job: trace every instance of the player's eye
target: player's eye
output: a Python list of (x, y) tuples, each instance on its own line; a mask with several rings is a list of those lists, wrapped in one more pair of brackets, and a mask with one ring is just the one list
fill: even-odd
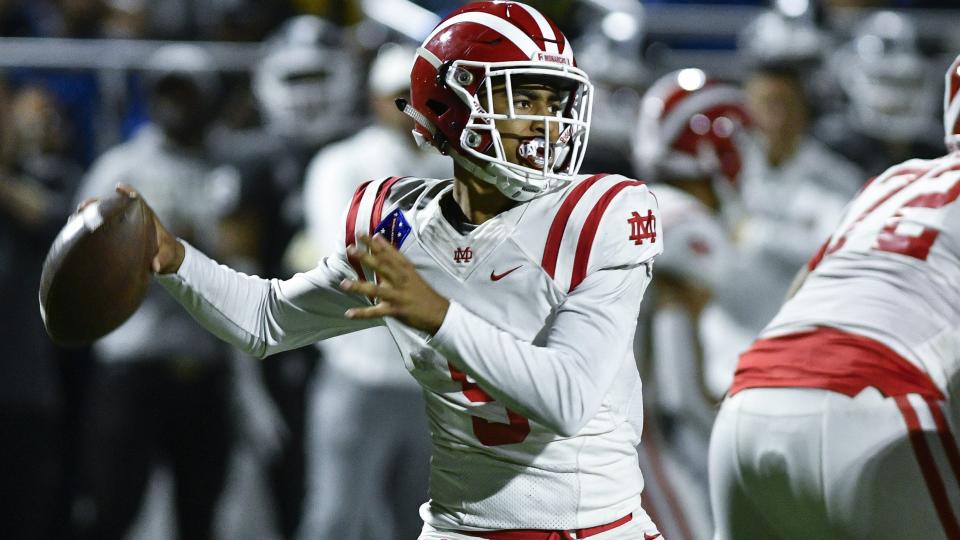
[(531, 108), (531, 101), (526, 98), (514, 98), (514, 105), (515, 109), (520, 110), (527, 110)]

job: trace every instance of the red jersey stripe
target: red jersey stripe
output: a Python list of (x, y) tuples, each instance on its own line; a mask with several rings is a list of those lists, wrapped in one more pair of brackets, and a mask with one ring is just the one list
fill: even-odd
[(569, 193), (557, 212), (549, 230), (542, 258), (541, 266), (552, 279), (555, 273), (559, 251), (565, 229), (573, 211), (588, 189), (600, 180), (609, 175), (604, 173), (595, 175), (582, 181)]
[(577, 245), (569, 291), (573, 291), (586, 277), (590, 254), (595, 237), (604, 213), (612, 201), (620, 192), (629, 187), (643, 185), (643, 182), (632, 180), (619, 182), (612, 187), (598, 200), (588, 216), (580, 233)]
[(918, 417), (907, 396), (896, 396), (895, 400), (907, 425), (910, 441), (926, 484), (947, 538), (960, 540), (960, 524), (953, 513), (946, 489), (940, 476), (937, 467)]
[(387, 197), (391, 188), (401, 177), (395, 177), (391, 177), (382, 183), (378, 189), (372, 212), (370, 216), (369, 234), (372, 235), (382, 219), (382, 211)]
[[(368, 234), (373, 235), (376, 228), (382, 219), (382, 210), (390, 190), (394, 183), (402, 177), (394, 177), (387, 178), (378, 188), (374, 203), (370, 216)], [(374, 273), (374, 280), (378, 282), (378, 277)]]
[(824, 242), (812, 258), (808, 261), (807, 265), (807, 269), (810, 273), (815, 270), (823, 259), (829, 247), (832, 237), (830, 237)]
[[(356, 244), (356, 225), (360, 204), (367, 187), (372, 182), (368, 181), (359, 186), (355, 192), (351, 201), (347, 216), (345, 234), (345, 246), (348, 247)], [(348, 257), (350, 263), (358, 275), (359, 281), (364, 281), (365, 277), (361, 265), (356, 261)]]

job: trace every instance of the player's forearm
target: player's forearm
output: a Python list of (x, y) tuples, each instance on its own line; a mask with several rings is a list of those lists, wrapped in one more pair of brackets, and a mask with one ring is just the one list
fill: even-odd
[(585, 373), (578, 358), (571, 354), (534, 345), (519, 339), (471, 313), (457, 303), (452, 303), (443, 325), (431, 342), (454, 364), (478, 382), (480, 386), (498, 401), (528, 418), (563, 436), (571, 436), (578, 432), (599, 408), (600, 397), (589, 375)]
[(217, 336), (247, 353), (261, 358), (273, 353), (298, 347), (326, 338), (356, 330), (370, 325), (346, 320), (342, 315), (345, 310), (356, 305), (358, 301), (330, 287), (325, 289), (306, 275), (300, 274), (284, 282), (245, 275), (213, 261), (191, 246), (186, 245), (185, 256), (178, 273), (156, 277), (160, 283), (206, 328)]
[(270, 286), (269, 281), (244, 275), (217, 264), (187, 244), (184, 257), (176, 274), (157, 275), (157, 279), (191, 314), (205, 328), (225, 341), (252, 355), (260, 357), (264, 356), (268, 345), (267, 340), (263, 334), (260, 314), (267, 303)]
[(483, 389), (499, 401), (562, 436), (572, 436), (581, 430), (599, 411), (604, 397), (624, 363), (630, 356), (637, 311), (646, 284), (637, 280), (598, 295), (592, 295), (564, 306), (555, 321), (549, 337), (543, 346), (520, 339), (472, 313), (456, 302), (452, 302), (440, 331), (431, 339), (431, 343), (457, 367), (475, 379)]

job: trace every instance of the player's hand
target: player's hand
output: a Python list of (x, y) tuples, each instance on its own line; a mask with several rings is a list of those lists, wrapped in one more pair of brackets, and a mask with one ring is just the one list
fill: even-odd
[[(157, 244), (157, 252), (152, 261), (152, 270), (158, 274), (176, 273), (181, 265), (185, 255), (185, 248), (164, 226), (144, 199), (144, 206), (153, 220)], [(132, 198), (138, 198), (139, 194), (131, 187), (121, 183), (116, 186), (116, 192)], [(81, 203), (81, 209), (87, 202)]]
[(393, 317), (411, 327), (434, 334), (439, 330), (449, 307), (449, 301), (431, 288), (417, 272), (411, 262), (382, 237), (371, 238), (365, 235), (359, 239), (369, 249), (363, 250), (351, 245), (347, 251), (348, 255), (374, 271), (379, 277), (379, 283), (345, 280), (340, 284), (343, 290), (374, 298), (376, 303), (370, 307), (349, 309), (344, 315), (351, 319), (370, 319)]

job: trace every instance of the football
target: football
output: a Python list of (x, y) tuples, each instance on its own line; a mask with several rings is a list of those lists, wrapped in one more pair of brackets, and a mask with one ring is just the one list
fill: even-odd
[(157, 249), (154, 224), (149, 209), (139, 196), (116, 193), (89, 204), (71, 216), (52, 244), (43, 266), (39, 294), (41, 315), (47, 331), (55, 343), (65, 346), (78, 346), (90, 343), (115, 329), (134, 313), (144, 298), (151, 279), (151, 260)]

